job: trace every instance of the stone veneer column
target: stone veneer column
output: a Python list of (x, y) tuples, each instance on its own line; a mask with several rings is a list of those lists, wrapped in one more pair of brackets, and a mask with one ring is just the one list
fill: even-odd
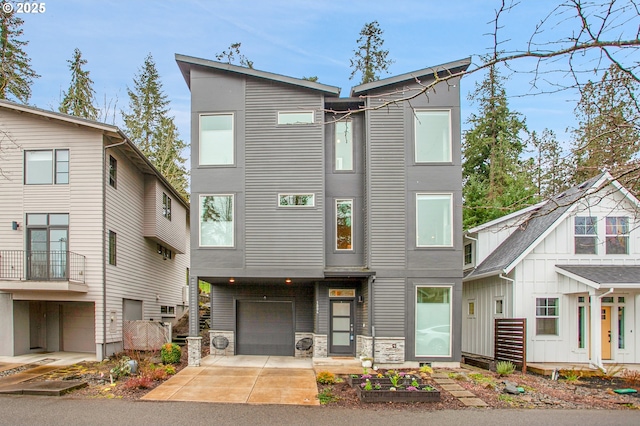
[(202, 337), (187, 337), (188, 357), (188, 366), (196, 367), (200, 366), (201, 357), (201, 353)]

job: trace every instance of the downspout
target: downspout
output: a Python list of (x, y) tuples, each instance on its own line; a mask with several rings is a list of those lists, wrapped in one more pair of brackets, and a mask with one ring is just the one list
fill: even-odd
[(512, 284), (515, 283), (515, 280), (510, 278), (506, 276), (501, 273), (499, 276), (499, 278), (503, 279), (512, 283)]
[[(591, 364), (605, 373), (606, 373), (606, 368), (605, 368), (601, 358), (602, 343), (601, 341), (599, 346), (600, 352), (595, 358), (595, 362), (591, 359)], [(598, 300), (606, 296), (614, 292), (614, 288), (610, 288), (609, 290), (602, 294), (596, 296)], [(599, 314), (594, 314), (594, 308), (591, 311), (592, 318), (597, 318)], [(598, 305), (601, 307), (601, 303)]]
[(369, 300), (368, 301), (369, 305), (368, 307), (369, 323), (371, 324), (372, 350), (371, 357), (375, 363), (375, 326), (373, 323), (374, 318), (373, 311), (374, 295), (373, 284), (375, 281), (375, 276), (370, 276), (368, 280), (368, 290), (369, 294), (368, 295)]
[(102, 158), (102, 163), (103, 167), (102, 172), (102, 210), (103, 208), (102, 217), (102, 248), (103, 256), (102, 273), (103, 287), (102, 291), (103, 313), (103, 333), (102, 356), (102, 360), (106, 359), (107, 348), (106, 350), (107, 342), (107, 308), (106, 304), (107, 298), (106, 296), (107, 290), (106, 270), (108, 261), (107, 262), (106, 243), (107, 234), (106, 217), (106, 151), (107, 149), (122, 145), (126, 143), (126, 141), (121, 142), (109, 145), (103, 147)]

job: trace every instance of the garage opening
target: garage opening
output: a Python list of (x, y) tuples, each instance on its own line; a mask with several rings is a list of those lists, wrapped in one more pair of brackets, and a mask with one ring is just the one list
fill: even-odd
[(248, 301), (237, 301), (236, 310), (236, 354), (241, 355), (267, 355), (294, 356), (295, 352), (294, 345), (294, 310), (292, 301)]

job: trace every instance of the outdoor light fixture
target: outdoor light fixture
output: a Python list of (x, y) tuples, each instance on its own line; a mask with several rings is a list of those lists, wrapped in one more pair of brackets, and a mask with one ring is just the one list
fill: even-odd
[(18, 222), (14, 221), (12, 221), (12, 230), (18, 230), (19, 226)]
[(292, 283), (292, 280), (290, 278), (286, 278), (285, 280), (285, 284), (289, 284), (288, 285)]
[(235, 278), (231, 277), (229, 280), (230, 285), (231, 284), (235, 283)]

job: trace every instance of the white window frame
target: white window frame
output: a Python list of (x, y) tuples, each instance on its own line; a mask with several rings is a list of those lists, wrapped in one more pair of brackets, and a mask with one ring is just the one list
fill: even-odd
[[(235, 194), (200, 194), (198, 200), (198, 239), (199, 247), (214, 248), (231, 248), (235, 247), (235, 236), (236, 232), (235, 223)], [(231, 215), (232, 219), (232, 230), (231, 245), (202, 245), (202, 228), (201, 224), (202, 216), (202, 197), (231, 197), (232, 207)]]
[[(474, 261), (474, 244), (471, 242), (469, 242), (463, 245), (463, 258), (464, 266), (473, 266), (475, 262)], [(471, 261), (467, 262), (467, 258), (466, 260), (467, 255), (466, 250), (468, 246), (470, 249), (470, 260)]]
[[(414, 160), (416, 164), (447, 164), (452, 162), (453, 150), (452, 146), (453, 144), (452, 115), (452, 109), (417, 109), (414, 113), (413, 127), (414, 131)], [(425, 113), (434, 113), (436, 112), (446, 112), (448, 115), (449, 135), (447, 159), (439, 161), (423, 161), (418, 158), (418, 134), (417, 130), (420, 119), (418, 114)]]
[[(235, 127), (236, 120), (235, 113), (231, 112), (217, 112), (215, 113), (205, 113), (199, 114), (198, 126), (198, 165), (203, 166), (209, 166), (228, 167), (235, 166), (236, 162), (236, 125)], [(202, 157), (202, 117), (208, 117), (211, 116), (231, 116), (232, 148), (232, 158), (230, 163), (210, 162), (203, 162)]]
[[(334, 172), (341, 173), (353, 173), (355, 168), (355, 154), (353, 140), (353, 121), (350, 119), (340, 119), (335, 122), (334, 127), (333, 137), (334, 165)], [(342, 123), (348, 126), (350, 137), (351, 135), (350, 141), (344, 141), (344, 145), (350, 143), (350, 157), (351, 163), (350, 168), (343, 168), (343, 159), (338, 157), (338, 151), (337, 146), (339, 138), (338, 137), (338, 125)]]
[[(504, 297), (498, 297), (494, 298), (494, 315), (498, 317), (502, 317), (504, 316), (505, 306)], [(498, 310), (498, 303), (500, 302), (501, 311), (499, 313)]]
[[(436, 247), (440, 248), (453, 247), (454, 243), (454, 228), (453, 193), (416, 193), (415, 202), (415, 239), (416, 247), (421, 248), (425, 248)], [(419, 220), (419, 202), (420, 197), (441, 197), (444, 196), (448, 196), (449, 198), (450, 227), (449, 244), (437, 244), (433, 245), (425, 244), (419, 244), (419, 231), (420, 227)]]
[(467, 317), (473, 319), (477, 318), (476, 317), (476, 299), (468, 299), (467, 302)]
[[(598, 255), (598, 218), (595, 216), (588, 216), (576, 215), (573, 220), (574, 232), (574, 254), (581, 255)], [(576, 250), (578, 245), (576, 244), (579, 238), (591, 238), (595, 241), (594, 248), (594, 253), (577, 253)], [(594, 232), (593, 234), (579, 234), (577, 231), (578, 227), (586, 229), (591, 225), (585, 225), (583, 224), (579, 225), (575, 222), (579, 219), (590, 219), (594, 220), (592, 225)]]
[[(24, 150), (24, 170), (23, 183), (26, 185), (68, 185), (70, 178), (70, 162), (71, 164), (70, 151), (68, 148), (60, 148), (56, 149), (42, 149)], [(37, 183), (29, 182), (28, 176), (30, 168), (27, 158), (30, 153), (34, 153), (36, 152), (47, 152), (51, 154), (50, 164), (52, 173), (50, 177), (50, 182)], [(67, 151), (67, 161), (62, 161), (58, 159), (58, 152)], [(59, 172), (58, 168), (60, 167), (61, 163), (67, 163), (67, 172)], [(60, 182), (59, 173), (64, 173), (67, 177), (66, 182)]]
[[(414, 299), (414, 354), (416, 357), (445, 358), (452, 356), (453, 344), (453, 284), (419, 284), (414, 287), (413, 301)], [(418, 303), (417, 298), (417, 293), (419, 288), (447, 288), (449, 292), (449, 353), (441, 355), (419, 354), (417, 350), (417, 333), (418, 327), (417, 320), (418, 322), (417, 307)]]
[[(315, 123), (315, 114), (313, 110), (301, 110), (297, 111), (278, 111), (277, 116), (277, 124), (283, 126), (288, 126), (309, 125)], [(284, 118), (293, 116), (298, 115), (308, 116), (310, 119), (310, 121), (302, 121), (290, 122), (284, 121)]]
[[(535, 328), (535, 336), (560, 337), (560, 298), (557, 296), (536, 296), (534, 300), (535, 316), (536, 321)], [(555, 334), (539, 333), (538, 330), (537, 320), (540, 319), (555, 319), (556, 329)], [(538, 308), (549, 310), (548, 309), (552, 307), (547, 304), (539, 306), (538, 301), (541, 300), (549, 300), (554, 298), (556, 301), (555, 309), (556, 309), (555, 315), (543, 314), (538, 314)]]
[[(351, 198), (335, 199), (335, 250), (341, 252), (352, 252), (354, 249), (354, 219), (353, 215), (354, 209), (354, 200)], [(351, 248), (346, 249), (342, 249), (338, 247), (338, 206), (342, 203), (350, 203), (350, 218), (351, 222), (350, 231), (350, 236)]]
[[(278, 193), (277, 198), (277, 206), (281, 208), (315, 208), (315, 193)], [(294, 197), (297, 196), (311, 196), (311, 204), (307, 205), (299, 205), (287, 204), (283, 205), (281, 202), (283, 197)]]
[[(630, 218), (627, 216), (605, 216), (605, 222), (604, 226), (605, 230), (605, 253), (608, 255), (628, 255), (631, 251), (631, 246), (630, 230), (632, 226)], [(619, 220), (620, 219), (626, 219), (626, 233), (617, 234), (609, 234), (608, 231), (609, 226), (608, 223), (608, 219), (615, 219)], [(626, 253), (609, 253), (608, 247), (610, 238), (620, 238), (620, 237), (624, 238), (626, 242)], [(615, 224), (616, 227), (620, 226), (619, 224)]]

